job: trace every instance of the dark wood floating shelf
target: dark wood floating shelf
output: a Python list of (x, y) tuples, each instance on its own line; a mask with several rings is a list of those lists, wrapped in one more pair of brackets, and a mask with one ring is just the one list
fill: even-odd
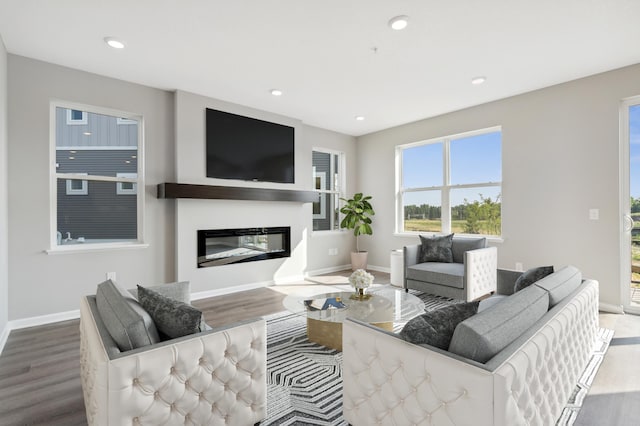
[(216, 199), (239, 200), (278, 201), (283, 201), (300, 202), (305, 203), (318, 201), (320, 195), (316, 192), (310, 191), (240, 187), (170, 183), (160, 183), (158, 186), (158, 198), (171, 199), (185, 198), (198, 199)]

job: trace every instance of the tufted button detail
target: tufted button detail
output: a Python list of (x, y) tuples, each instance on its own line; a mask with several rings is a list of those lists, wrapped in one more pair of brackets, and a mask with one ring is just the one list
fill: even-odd
[(154, 399), (156, 399), (156, 400), (160, 398), (160, 393), (157, 391), (155, 391), (154, 394)]
[(139, 380), (138, 378), (134, 378), (133, 381), (133, 385), (135, 386), (139, 384)]
[(135, 417), (131, 420), (133, 420), (133, 423), (138, 424), (139, 424), (139, 418), (137, 417)]
[(170, 374), (174, 374), (176, 371), (175, 365), (174, 367), (173, 365), (170, 369)]
[(202, 357), (200, 358), (199, 359), (199, 364), (203, 364), (205, 363), (205, 359)]
[(170, 405), (170, 408), (173, 412), (176, 408), (176, 405), (177, 404), (173, 403)]

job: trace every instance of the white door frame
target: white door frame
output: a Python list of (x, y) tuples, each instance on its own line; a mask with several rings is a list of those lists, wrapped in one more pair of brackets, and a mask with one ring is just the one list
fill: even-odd
[(619, 226), (620, 238), (620, 293), (624, 311), (629, 313), (640, 314), (640, 307), (631, 307), (631, 300), (630, 288), (631, 270), (631, 228), (634, 226), (630, 216), (630, 172), (629, 121), (629, 107), (640, 104), (640, 95), (622, 100), (620, 108), (620, 142), (619, 140), (620, 180), (619, 190), (620, 192), (620, 222)]

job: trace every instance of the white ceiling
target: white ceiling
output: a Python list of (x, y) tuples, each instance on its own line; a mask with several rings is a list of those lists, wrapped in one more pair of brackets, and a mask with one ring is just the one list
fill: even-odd
[[(169, 90), (179, 89), (300, 119), (308, 124), (352, 135), (360, 135), (640, 62), (640, 0), (219, 0), (56, 0), (0, 0), (0, 33), (9, 52), (107, 76)], [(386, 25), (390, 17), (403, 14), (411, 17), (408, 28), (395, 32)], [(125, 41), (127, 48), (119, 51), (107, 47), (102, 38), (112, 35)], [(470, 85), (471, 77), (487, 76), (485, 85)], [(280, 88), (285, 94), (276, 98), (269, 93), (272, 88)], [(364, 121), (355, 121), (357, 114), (367, 117)]]

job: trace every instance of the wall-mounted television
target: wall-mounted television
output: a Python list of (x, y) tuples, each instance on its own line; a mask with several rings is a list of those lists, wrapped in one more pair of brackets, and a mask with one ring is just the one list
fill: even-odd
[(211, 178), (232, 179), (248, 181), (259, 181), (283, 183), (294, 183), (294, 131), (293, 127), (207, 108), (206, 113), (206, 175)]

